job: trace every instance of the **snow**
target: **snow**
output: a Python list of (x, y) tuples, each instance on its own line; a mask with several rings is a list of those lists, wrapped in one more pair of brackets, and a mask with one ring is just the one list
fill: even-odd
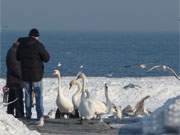
[[(146, 117), (143, 122), (143, 131), (147, 134), (152, 127), (154, 132), (159, 128), (163, 129), (164, 123), (169, 123), (170, 122), (175, 125), (172, 120), (173, 115), (171, 115), (173, 111), (179, 112), (178, 107), (177, 107), (180, 103), (180, 97), (178, 101), (177, 97), (180, 95), (180, 81), (171, 76), (167, 77), (146, 77), (136, 78), (132, 77), (118, 78), (94, 77), (88, 77), (87, 87), (90, 92), (92, 96), (102, 101), (105, 101), (104, 88), (104, 82), (108, 83), (109, 89), (109, 96), (112, 102), (124, 108), (128, 105), (134, 106), (139, 100), (148, 95), (151, 97), (145, 101), (145, 107), (149, 109), (153, 113), (150, 117)], [(53, 113), (52, 118), (54, 118), (54, 114), (56, 110), (56, 99), (58, 87), (58, 83), (57, 78), (43, 78), (43, 85), (44, 91), (43, 93), (44, 97), (43, 102), (44, 100), (44, 109), (45, 115), (53, 109)], [(0, 130), (3, 131), (3, 134), (9, 133), (10, 134), (14, 133), (35, 134), (26, 128), (22, 123), (11, 116), (6, 114), (5, 110), (0, 112)], [(76, 77), (62, 77), (62, 87), (66, 87), (67, 91), (65, 91), (66, 95), (70, 95), (69, 99), (75, 91), (71, 90), (70, 92), (68, 89), (69, 88), (68, 83)], [(123, 88), (131, 83), (134, 84), (135, 88)], [(0, 88), (5, 84), (5, 79), (0, 79)], [(35, 108), (33, 108), (33, 116), (35, 119), (36, 115)], [(159, 123), (155, 129), (153, 123)], [(17, 125), (20, 126), (18, 129), (23, 131), (16, 131)], [(162, 111), (165, 114), (161, 117), (159, 116)], [(19, 124), (9, 124), (13, 121)]]
[(179, 131), (180, 127), (180, 96), (178, 96), (167, 100), (164, 104), (164, 105), (159, 108), (155, 111), (154, 110), (153, 114), (145, 118), (143, 122), (143, 132), (146, 134), (154, 133), (159, 134), (166, 132), (167, 129), (175, 129)]
[[(173, 77), (158, 77), (136, 78), (116, 78), (94, 77), (88, 77), (87, 87), (91, 94), (95, 97), (100, 100), (105, 101), (104, 88), (104, 83), (107, 82), (109, 86), (109, 96), (112, 102), (122, 107), (123, 108), (128, 105), (130, 105), (135, 106), (135, 105), (139, 100), (148, 95), (152, 96), (145, 102), (145, 106), (151, 111), (154, 111), (165, 103), (167, 99), (180, 95), (180, 81), (177, 80)], [(47, 113), (52, 109), (56, 109), (56, 104), (55, 104), (58, 87), (57, 79), (55, 78), (45, 78), (43, 81), (44, 93), (44, 97), (45, 113)], [(76, 77), (63, 77), (62, 80), (62, 85), (68, 89), (68, 84), (71, 80), (75, 78)], [(140, 86), (140, 87), (131, 88), (125, 89), (123, 87), (129, 84), (130, 83)], [(73, 94), (73, 90), (71, 91), (65, 91), (71, 95)]]
[(0, 111), (0, 135), (39, 135), (39, 133), (35, 131), (30, 131), (22, 122), (15, 118), (11, 115), (9, 115), (5, 112), (4, 111)]
[[(2, 91), (0, 91), (0, 135), (41, 135), (36, 131), (32, 131), (27, 128), (25, 124), (14, 117), (13, 116), (6, 113), (6, 106), (5, 108), (2, 104)], [(0, 79), (0, 89), (5, 85), (5, 81), (4, 79)]]

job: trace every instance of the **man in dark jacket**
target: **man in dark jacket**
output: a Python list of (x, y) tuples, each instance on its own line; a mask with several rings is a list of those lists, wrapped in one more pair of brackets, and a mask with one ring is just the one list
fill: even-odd
[[(10, 49), (9, 49), (6, 57), (7, 75), (6, 85), (9, 89), (9, 93), (8, 102), (11, 102), (15, 100), (15, 102), (8, 105), (7, 109), (7, 113), (10, 114), (14, 115), (18, 118), (24, 117), (24, 113), (23, 98), (23, 83), (21, 79), (21, 73), (20, 64), (17, 60), (16, 57), (16, 53), (18, 45), (17, 43), (14, 43)], [(15, 111), (15, 114), (14, 113)]]
[(25, 101), (26, 113), (26, 117), (27, 119), (31, 119), (31, 115), (32, 115), (31, 111), (32, 101), (32, 90), (34, 90), (36, 97), (35, 95), (36, 100), (36, 104), (37, 118), (40, 126), (43, 126), (44, 122), (43, 113), (43, 101), (42, 92), (41, 81), (43, 77), (44, 69), (43, 61), (44, 62), (48, 62), (49, 60), (49, 55), (48, 53), (41, 42), (39, 40), (39, 32), (37, 29), (33, 29), (29, 32), (29, 36), (27, 37), (19, 38), (18, 40), (19, 46), (17, 52), (17, 59), (21, 62), (22, 78), (23, 82), (24, 80), (26, 90), (25, 93)]

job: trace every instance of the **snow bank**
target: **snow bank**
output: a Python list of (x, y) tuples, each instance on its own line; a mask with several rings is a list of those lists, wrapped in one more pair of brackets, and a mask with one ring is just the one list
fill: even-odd
[(9, 115), (3, 111), (0, 111), (0, 135), (39, 135), (39, 133), (35, 131), (30, 131), (22, 122), (15, 118), (11, 115)]
[[(2, 91), (0, 91), (0, 135), (41, 135), (38, 132), (29, 130), (24, 123), (13, 117), (13, 116), (6, 113), (6, 107), (3, 107), (2, 102)], [(4, 79), (0, 79), (0, 85), (1, 89), (5, 84), (5, 80)]]
[(163, 106), (159, 108), (156, 111), (155, 110), (151, 116), (145, 118), (143, 122), (143, 133), (146, 134), (159, 134), (164, 133), (169, 131), (167, 130), (175, 130), (173, 131), (179, 132), (180, 130), (180, 96), (178, 96), (167, 100)]

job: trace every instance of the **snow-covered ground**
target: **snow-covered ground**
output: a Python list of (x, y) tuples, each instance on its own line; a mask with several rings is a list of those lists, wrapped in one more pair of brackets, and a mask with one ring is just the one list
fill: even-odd
[[(157, 112), (160, 108), (164, 109), (169, 107), (170, 105), (171, 104), (165, 105), (164, 104), (167, 100), (175, 97), (179, 95), (180, 95), (180, 81), (179, 81), (173, 77), (154, 77), (132, 78), (117, 78), (95, 77), (88, 77), (87, 87), (91, 94), (95, 97), (100, 100), (105, 101), (104, 88), (104, 82), (108, 83), (109, 87), (109, 96), (113, 103), (122, 107), (123, 108), (127, 106), (128, 105), (134, 106), (139, 100), (148, 95), (150, 95), (150, 98), (146, 100), (145, 105), (146, 108), (153, 112), (153, 118), (147, 118), (152, 120), (156, 116)], [(51, 110), (56, 110), (56, 99), (58, 87), (58, 83), (57, 78), (45, 78), (44, 80), (43, 78), (44, 98), (44, 104), (45, 114), (46, 114)], [(69, 91), (68, 88), (69, 88), (68, 84), (71, 80), (75, 78), (76, 77), (63, 77), (62, 80), (62, 85), (67, 88), (66, 92), (68, 92), (66, 94), (72, 95), (75, 91), (73, 93), (73, 90)], [(11, 121), (12, 117), (4, 113), (0, 113), (0, 115), (4, 116), (7, 118), (7, 122), (1, 123), (4, 124), (4, 127), (8, 124), (9, 119)], [(133, 88), (129, 88), (125, 89), (124, 87), (131, 83), (137, 86)], [(5, 84), (5, 80), (4, 79), (0, 79), (0, 87), (1, 87)], [(5, 130), (7, 129), (0, 126), (0, 130), (8, 133), (8, 128), (6, 132)], [(33, 117), (36, 117), (35, 109), (33, 109)], [(4, 120), (3, 117), (0, 116), (0, 122)], [(15, 132), (16, 128), (11, 129)], [(148, 125), (149, 124), (144, 124), (144, 126)], [(24, 130), (27, 128), (23, 127), (23, 128)], [(1, 99), (0, 99), (1, 102), (3, 100)], [(144, 130), (146, 130), (145, 127)]]
[[(87, 87), (93, 96), (100, 100), (105, 101), (104, 88), (104, 84), (106, 81), (109, 85), (109, 96), (113, 103), (122, 107), (123, 108), (128, 105), (130, 105), (134, 106), (139, 100), (148, 95), (152, 96), (145, 102), (145, 106), (151, 111), (153, 111), (162, 106), (167, 99), (180, 95), (180, 81), (179, 81), (173, 77), (158, 77), (136, 78), (116, 78), (94, 77), (88, 77)], [(55, 78), (47, 78), (43, 80), (44, 94), (44, 101), (45, 113), (52, 109), (56, 109), (56, 104), (55, 104), (58, 87), (57, 79)], [(68, 84), (71, 80), (75, 78), (76, 77), (63, 77), (62, 80), (62, 85), (67, 88), (67, 92), (72, 96), (73, 90), (68, 92), (68, 88), (69, 88)], [(123, 87), (129, 85), (130, 83), (138, 86), (137, 87), (124, 89)]]

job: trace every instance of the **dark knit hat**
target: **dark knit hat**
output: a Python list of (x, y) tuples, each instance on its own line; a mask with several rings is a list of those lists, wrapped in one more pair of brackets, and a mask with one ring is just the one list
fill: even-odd
[(35, 28), (34, 28), (30, 30), (29, 35), (30, 36), (39, 37), (39, 31)]

